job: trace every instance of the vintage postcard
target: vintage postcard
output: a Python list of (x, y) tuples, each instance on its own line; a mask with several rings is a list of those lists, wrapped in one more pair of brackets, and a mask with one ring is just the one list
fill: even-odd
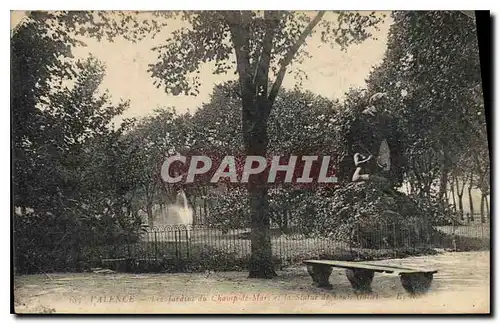
[[(487, 104), (483, 94), (478, 13), (459, 11), (11, 11), (12, 213), (14, 268), (12, 311), (18, 314), (150, 314), (209, 313), (230, 314), (490, 314), (490, 161)], [(489, 25), (489, 14), (481, 15)]]

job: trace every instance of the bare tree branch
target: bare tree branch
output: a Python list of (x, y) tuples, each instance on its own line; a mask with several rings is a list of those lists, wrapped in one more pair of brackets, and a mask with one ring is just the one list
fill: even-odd
[(306, 38), (310, 35), (312, 31), (320, 21), (324, 15), (326, 11), (319, 11), (317, 15), (314, 18), (308, 25), (301, 34), (295, 43), (285, 57), (281, 64), (280, 69), (278, 73), (275, 81), (270, 91), (268, 98), (271, 103), (273, 103), (277, 95), (283, 81), (286, 71), (287, 67), (291, 62), (301, 45), (305, 42)]
[(266, 30), (263, 42), (262, 48), (256, 67), (253, 80), (257, 93), (261, 92), (267, 97), (267, 92), (269, 67), (271, 59), (271, 53), (273, 45), (273, 41), (276, 34), (280, 19), (280, 12), (266, 11), (264, 13), (264, 18), (266, 25)]

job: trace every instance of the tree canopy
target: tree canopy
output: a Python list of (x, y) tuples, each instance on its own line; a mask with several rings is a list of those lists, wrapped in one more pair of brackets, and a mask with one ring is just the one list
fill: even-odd
[[(465, 185), (480, 188), (482, 213), (490, 190), (490, 164), (475, 23), (466, 14), (448, 11), (393, 12), (384, 60), (370, 72), (366, 79), (366, 89), (352, 88), (341, 98), (332, 100), (300, 88), (300, 78), (305, 74), (295, 67), (311, 56), (306, 45), (313, 34), (318, 34), (324, 44), (343, 50), (367, 40), (382, 21), (383, 15), (373, 12), (220, 11), (154, 12), (147, 19), (135, 12), (33, 12), (12, 32), (11, 41), (14, 206), (21, 208), (16, 226), (32, 236), (44, 239), (36, 228), (73, 229), (75, 240), (67, 248), (78, 250), (91, 240), (126, 242), (137, 240), (142, 221), (140, 211), (146, 211), (149, 225), (154, 223), (153, 207), (173, 199), (177, 188), (161, 180), (161, 165), (167, 156), (175, 154), (260, 155), (332, 155), (343, 187), (337, 190), (318, 188), (269, 187), (261, 175), (252, 176), (246, 188), (233, 188), (222, 195), (209, 185), (199, 182), (184, 188), (193, 207), (200, 197), (218, 200), (209, 219), (212, 225), (225, 229), (246, 226), (251, 227), (250, 277), (272, 278), (274, 274), (269, 226), (278, 226), (284, 234), (294, 225), (308, 235), (353, 235), (351, 223), (359, 222), (367, 233), (375, 231), (379, 222), (393, 220), (401, 224), (437, 218), (449, 215), (447, 192), (453, 190), (459, 196), (458, 207), (463, 213), (462, 198)], [(158, 35), (173, 21), (180, 27), (166, 39), (159, 39), (154, 51), (158, 58), (148, 66), (152, 83), (172, 95), (197, 95), (202, 81), (198, 73), (203, 64), (212, 63), (214, 74), (234, 74), (234, 80), (214, 87), (210, 100), (191, 113), (180, 114), (168, 102), (154, 113), (139, 120), (125, 120), (116, 126), (114, 122), (128, 107), (128, 102), (112, 103), (110, 93), (99, 90), (106, 72), (104, 64), (92, 56), (82, 60), (75, 59), (71, 53), (76, 46), (83, 46), (79, 36), (111, 40), (122, 37), (132, 42)], [(390, 189), (361, 184), (349, 184), (355, 167), (352, 156), (355, 152), (374, 153), (382, 140), (386, 138), (391, 149), (394, 180)], [(378, 108), (383, 118), (375, 122), (360, 113), (369, 105), (369, 98), (376, 92), (388, 93), (387, 101)], [(283, 89), (283, 79), (296, 70), (298, 85), (295, 89)], [(412, 189), (405, 195), (394, 190), (402, 184)], [(98, 233), (93, 236), (75, 235), (77, 231)]]

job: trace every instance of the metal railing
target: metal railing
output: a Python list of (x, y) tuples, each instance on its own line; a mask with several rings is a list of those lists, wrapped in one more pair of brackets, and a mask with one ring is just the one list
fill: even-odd
[[(128, 271), (193, 271), (210, 269), (227, 270), (235, 270), (247, 268), (251, 253), (251, 232), (250, 228), (230, 229), (223, 229), (212, 226), (200, 225), (169, 225), (147, 228), (136, 242), (113, 244), (88, 244), (63, 250), (58, 248), (50, 251), (41, 246), (17, 247), (16, 258), (22, 257), (23, 262), (41, 262), (48, 259), (69, 263), (79, 261), (87, 267), (116, 267), (112, 260), (119, 260), (129, 262)], [(283, 266), (300, 263), (303, 259), (314, 258), (328, 258), (348, 260), (383, 259), (431, 253), (430, 249), (447, 249), (457, 251), (484, 250), (490, 248), (490, 230), (489, 223), (468, 225), (452, 225), (428, 227), (424, 229), (418, 226), (404, 226), (392, 224), (378, 225), (369, 229), (357, 227), (353, 229), (352, 235), (339, 238), (303, 233), (297, 228), (282, 230), (273, 227), (270, 232), (273, 261), (278, 266)], [(37, 268), (43, 269), (44, 265)]]

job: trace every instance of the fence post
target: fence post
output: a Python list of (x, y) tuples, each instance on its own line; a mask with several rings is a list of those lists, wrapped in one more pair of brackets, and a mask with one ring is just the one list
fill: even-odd
[(378, 231), (376, 231), (376, 234), (378, 234), (377, 243), (378, 249), (382, 249), (383, 247), (383, 238), (382, 229), (382, 225), (380, 222), (379, 225)]
[(416, 245), (412, 242), (412, 238), (416, 235), (414, 234), (418, 233), (418, 229), (414, 228), (416, 227), (416, 224), (414, 222), (408, 230), (408, 239), (407, 244), (408, 242), (408, 246), (411, 250), (411, 248), (417, 248), (413, 245)]
[(397, 240), (396, 235), (396, 225), (397, 224), (393, 223), (393, 252), (395, 257), (396, 255)]
[(154, 259), (156, 262), (158, 254), (157, 245), (158, 244), (157, 241), (157, 233), (158, 232), (154, 231), (154, 252), (155, 254)]
[(176, 252), (177, 266), (178, 268), (180, 263), (180, 262), (178, 246), (178, 232), (175, 227), (173, 228), (174, 234), (175, 248)]
[(188, 261), (189, 259), (189, 249), (190, 239), (189, 234), (193, 234), (188, 232), (189, 231), (188, 226), (190, 225), (187, 225), (186, 228), (186, 251)]
[(357, 250), (358, 258), (359, 261), (360, 257), (361, 250), (363, 247), (363, 245), (361, 241), (360, 230), (360, 226), (358, 222), (357, 224), (357, 240), (359, 245), (359, 249)]

